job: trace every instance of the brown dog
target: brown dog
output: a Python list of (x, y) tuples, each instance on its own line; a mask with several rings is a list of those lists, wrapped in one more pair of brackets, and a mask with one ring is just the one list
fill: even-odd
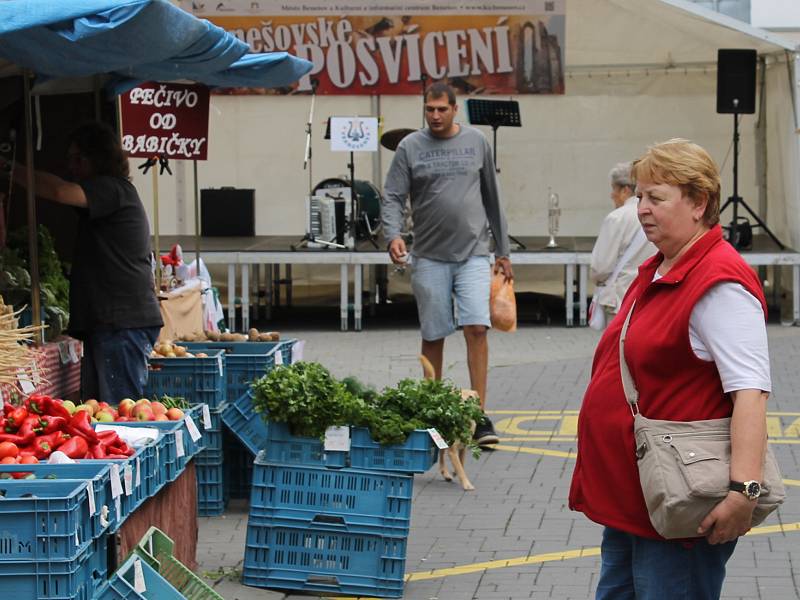
[[(453, 477), (447, 467), (445, 455), (449, 456), (453, 468), (462, 486), (465, 491), (470, 491), (475, 489), (467, 476), (463, 466), (466, 454), (466, 448), (460, 441), (456, 441), (446, 450), (440, 450), (439, 457), (439, 469), (441, 474), (446, 481), (452, 481)], [(435, 379), (435, 371), (432, 364), (424, 355), (420, 355), (419, 359), (422, 366), (425, 379)], [(477, 397), (477, 393), (473, 390), (465, 389), (461, 390), (462, 399), (467, 399), (473, 397)], [(474, 431), (476, 423), (472, 422), (472, 430)]]

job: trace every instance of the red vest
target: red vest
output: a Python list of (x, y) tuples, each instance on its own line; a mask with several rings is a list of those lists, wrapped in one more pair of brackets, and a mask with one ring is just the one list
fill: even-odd
[(693, 307), (712, 286), (722, 282), (737, 282), (760, 300), (766, 316), (766, 303), (758, 278), (732, 246), (722, 239), (721, 228), (717, 225), (695, 243), (661, 280), (651, 281), (664, 256), (660, 253), (644, 263), (627, 293), (617, 316), (606, 329), (595, 352), (591, 379), (583, 400), (578, 423), (578, 456), (572, 480), (569, 499), (570, 508), (580, 511), (595, 522), (643, 537), (661, 539), (650, 523), (640, 486), (634, 450), (633, 419), (622, 388), (619, 359), (619, 340), (622, 327), (634, 299), (636, 303), (625, 344), (626, 361), (640, 394), (639, 409), (648, 418), (683, 421), (730, 417), (733, 404), (723, 391), (715, 363), (701, 360), (692, 352), (689, 336), (689, 321)]

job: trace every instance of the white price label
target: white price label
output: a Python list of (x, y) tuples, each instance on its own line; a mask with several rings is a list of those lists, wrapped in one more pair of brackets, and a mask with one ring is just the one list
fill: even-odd
[(324, 451), (350, 451), (350, 429), (346, 426), (335, 426), (333, 427), (328, 427), (325, 432)]
[(221, 377), (224, 376), (223, 362), (223, 358), (221, 354), (217, 356), (217, 357), (219, 373)]
[(28, 375), (23, 369), (19, 369), (18, 372), (17, 379), (20, 385), (21, 390), (27, 395), (31, 394), (36, 390), (35, 386)]
[(78, 537), (78, 533), (76, 530), (74, 537), (75, 546), (78, 547), (80, 546), (79, 535)]
[[(123, 492), (119, 469), (119, 465), (115, 464), (112, 464), (110, 473), (111, 485), (112, 497), (116, 499), (121, 496)], [(117, 512), (119, 513), (119, 509)]]
[(139, 487), (141, 484), (141, 461), (139, 456), (137, 456), (136, 459), (136, 468), (135, 487)]
[(136, 593), (141, 594), (147, 591), (140, 559), (136, 559), (133, 566), (134, 568), (134, 589)]
[(302, 361), (304, 353), (305, 340), (300, 340), (295, 343), (292, 347), (291, 354), (291, 364)]
[(35, 361), (31, 363), (32, 371), (32, 377), (34, 385), (37, 387), (41, 386), (42, 381), (40, 373)]
[(71, 342), (68, 346), (69, 350), (68, 350), (70, 361), (76, 364), (80, 362), (80, 358), (77, 351), (76, 344)]
[(185, 451), (183, 441), (183, 432), (184, 431), (180, 430), (175, 431), (176, 455), (178, 457), (185, 457)]
[(118, 496), (114, 498), (114, 500), (115, 508), (118, 521), (121, 517), (121, 496)]
[(189, 433), (189, 435), (193, 442), (197, 442), (202, 436), (193, 419), (190, 415), (185, 415), (184, 422)]
[(87, 492), (89, 504), (90, 516), (94, 516), (96, 512), (96, 502), (95, 498), (93, 481), (89, 480), (87, 486)]
[(128, 496), (132, 495), (133, 491), (133, 469), (130, 463), (125, 465), (123, 472), (123, 476), (125, 492), (125, 495)]
[(63, 341), (59, 342), (57, 346), (58, 348), (60, 360), (63, 365), (70, 361), (70, 357), (68, 347), (68, 343)]
[(207, 404), (203, 404), (202, 407), (203, 421), (204, 429), (211, 429), (212, 424), (209, 406)]
[(160, 463), (160, 452), (159, 447), (160, 446), (156, 445), (155, 450), (156, 464), (159, 465)]
[(438, 431), (434, 428), (430, 428), (426, 431), (428, 431), (431, 437), (438, 448), (443, 450), (449, 447)]
[(275, 353), (275, 364), (276, 366), (283, 365), (283, 358), (282, 351), (278, 349)]

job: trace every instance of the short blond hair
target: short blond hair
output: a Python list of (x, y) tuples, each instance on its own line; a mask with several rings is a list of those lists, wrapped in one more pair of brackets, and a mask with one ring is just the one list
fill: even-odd
[(708, 226), (715, 226), (719, 221), (720, 199), (721, 186), (719, 170), (715, 162), (704, 148), (686, 139), (676, 138), (650, 146), (645, 154), (633, 163), (632, 176), (634, 180), (668, 184), (680, 187), (683, 193), (697, 203), (707, 200), (703, 219)]

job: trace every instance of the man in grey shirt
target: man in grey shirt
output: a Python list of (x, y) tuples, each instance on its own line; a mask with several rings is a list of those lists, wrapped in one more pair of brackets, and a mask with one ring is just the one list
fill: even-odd
[[(481, 131), (453, 122), (458, 109), (453, 88), (443, 83), (435, 83), (425, 93), (425, 115), (428, 128), (412, 133), (400, 142), (387, 176), (382, 205), (383, 228), (389, 243), (389, 254), (395, 264), (404, 265), (411, 261), (412, 284), (420, 319), (422, 338), (422, 353), (433, 365), (437, 378), (441, 378), (445, 338), (456, 330), (453, 302), (466, 340), (471, 386), (480, 396), (481, 408), (485, 407), (488, 364), (487, 330), (491, 323), (489, 305), (492, 268), (490, 260), (489, 232), (490, 228), (496, 243), (494, 270), (510, 281), (513, 277), (509, 254), (507, 224), (499, 199), (499, 190), (490, 146)], [(401, 232), (405, 200), (409, 195), (411, 201), (414, 241), (410, 260)], [(475, 439), (479, 445), (497, 444), (499, 440), (488, 417), (476, 425)]]

